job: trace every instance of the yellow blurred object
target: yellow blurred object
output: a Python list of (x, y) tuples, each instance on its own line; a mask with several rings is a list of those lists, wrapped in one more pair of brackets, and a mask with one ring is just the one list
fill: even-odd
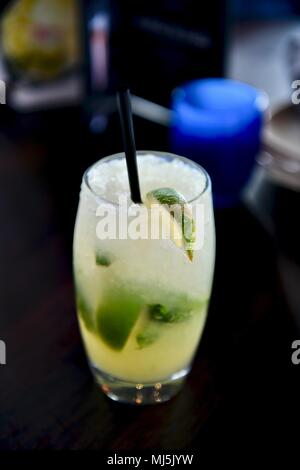
[(3, 53), (10, 64), (18, 71), (29, 78), (39, 80), (55, 78), (68, 69), (76, 65), (80, 58), (79, 35), (79, 16), (77, 0), (15, 0), (6, 10), (2, 19), (1, 32)]

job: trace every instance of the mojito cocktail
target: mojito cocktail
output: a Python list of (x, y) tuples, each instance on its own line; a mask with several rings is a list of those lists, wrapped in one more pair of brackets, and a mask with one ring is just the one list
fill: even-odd
[[(126, 214), (121, 208), (121, 201), (130, 203), (128, 179), (124, 154), (119, 154), (102, 159), (85, 172), (82, 184), (74, 238), (74, 270), (78, 316), (82, 336), (91, 368), (96, 379), (105, 393), (115, 400), (133, 403), (157, 403), (167, 400), (177, 392), (189, 370), (204, 328), (211, 291), (215, 252), (215, 233), (210, 180), (206, 172), (199, 166), (187, 159), (170, 154), (155, 152), (137, 152), (137, 159), (144, 210), (136, 216), (137, 205), (131, 205)], [(163, 207), (165, 217), (154, 217), (151, 210), (154, 201)], [(179, 208), (188, 207), (182, 221), (171, 207), (171, 203), (177, 202)], [(166, 236), (161, 226), (164, 218), (170, 221), (170, 236)], [(194, 210), (198, 205), (201, 216), (198, 222)], [(185, 226), (189, 235), (183, 235)]]

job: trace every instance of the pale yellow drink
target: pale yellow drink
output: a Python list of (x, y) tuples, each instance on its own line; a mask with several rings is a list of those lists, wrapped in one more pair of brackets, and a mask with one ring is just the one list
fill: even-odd
[[(174, 377), (184, 376), (189, 368), (204, 328), (212, 284), (215, 250), (215, 236), (210, 184), (207, 174), (199, 167), (186, 159), (154, 152), (139, 152), (138, 164), (142, 197), (154, 189), (164, 187), (173, 188), (184, 196), (191, 206), (201, 204), (203, 208), (203, 222), (200, 228), (205, 236), (203, 246), (194, 250), (192, 262), (184, 250), (176, 245), (172, 239), (114, 239), (100, 240), (97, 235), (97, 228), (101, 217), (96, 212), (100, 207), (102, 216), (105, 208), (114, 209), (119, 216), (118, 197), (129, 195), (128, 180), (124, 156), (118, 155), (101, 160), (88, 170), (83, 180), (74, 238), (74, 265), (79, 323), (88, 357), (93, 369), (122, 382), (140, 387), (166, 383)], [(115, 231), (120, 237), (120, 230), (123, 221), (118, 218)], [(105, 380), (97, 377), (105, 390)]]

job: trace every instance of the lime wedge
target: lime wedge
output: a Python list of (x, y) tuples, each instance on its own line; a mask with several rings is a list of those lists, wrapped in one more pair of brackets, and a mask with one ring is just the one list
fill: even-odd
[(110, 292), (110, 293), (105, 300), (102, 301), (97, 310), (96, 316), (97, 330), (102, 339), (106, 342), (107, 345), (116, 350), (120, 350), (124, 347), (129, 336), (140, 314), (142, 306), (142, 302), (138, 297), (131, 293), (119, 291)]
[(76, 293), (76, 302), (78, 313), (82, 319), (84, 323), (86, 328), (90, 331), (94, 331), (94, 323), (93, 312), (90, 306), (83, 295), (81, 291), (80, 291), (77, 286)]
[[(145, 205), (151, 209), (155, 204), (160, 206), (163, 211), (165, 211), (164, 215), (169, 217), (170, 237), (177, 246), (184, 249), (190, 261), (193, 261), (193, 251), (196, 235), (196, 231), (195, 224), (190, 207), (183, 195), (171, 188), (160, 188), (149, 192), (146, 194)], [(166, 220), (164, 216), (162, 221)]]

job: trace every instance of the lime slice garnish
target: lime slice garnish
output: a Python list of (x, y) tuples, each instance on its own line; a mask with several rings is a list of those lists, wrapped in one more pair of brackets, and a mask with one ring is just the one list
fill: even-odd
[(112, 348), (116, 350), (120, 350), (124, 347), (129, 336), (141, 312), (142, 304), (141, 300), (134, 293), (117, 290), (108, 294), (106, 299), (102, 301), (97, 310), (96, 316), (97, 330), (102, 339)]
[[(191, 262), (193, 258), (193, 252), (196, 235), (196, 228), (191, 209), (183, 195), (171, 188), (160, 188), (151, 191), (146, 194), (145, 203), (147, 207), (152, 208), (155, 204), (160, 206), (163, 211), (162, 215), (169, 217), (170, 237), (177, 246), (184, 249)], [(168, 220), (163, 217), (163, 221)]]

